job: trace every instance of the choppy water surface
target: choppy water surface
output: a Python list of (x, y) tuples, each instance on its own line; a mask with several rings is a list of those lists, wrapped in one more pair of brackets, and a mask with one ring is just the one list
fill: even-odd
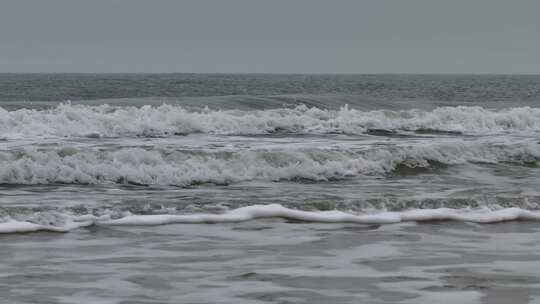
[(232, 303), (434, 303), (438, 302), (485, 303), (527, 303), (540, 300), (536, 289), (540, 276), (536, 268), (540, 211), (540, 76), (306, 75), (30, 75), (0, 74), (0, 227), (3, 258), (0, 288), (2, 297), (12, 303)]

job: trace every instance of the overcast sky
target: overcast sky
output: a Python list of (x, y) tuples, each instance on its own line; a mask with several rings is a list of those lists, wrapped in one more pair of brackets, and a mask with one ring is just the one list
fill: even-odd
[(0, 0), (0, 72), (219, 72), (300, 73), (540, 73), (540, 0)]

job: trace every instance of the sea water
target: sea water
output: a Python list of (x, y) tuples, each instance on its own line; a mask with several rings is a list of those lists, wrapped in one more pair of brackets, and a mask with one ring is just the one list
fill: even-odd
[(7, 303), (448, 303), (527, 303), (540, 300), (538, 262), (540, 209), (540, 76), (406, 75), (279, 75), (105, 74), (0, 74), (0, 222), (1, 254), (0, 297)]

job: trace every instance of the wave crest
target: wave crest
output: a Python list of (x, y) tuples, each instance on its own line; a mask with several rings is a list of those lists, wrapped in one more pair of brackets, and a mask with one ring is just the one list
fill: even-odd
[(540, 159), (540, 146), (536, 143), (505, 145), (495, 145), (460, 141), (442, 144), (418, 145), (407, 147), (391, 146), (362, 151), (317, 149), (288, 150), (284, 149), (262, 150), (215, 151), (201, 150), (194, 151), (170, 150), (147, 150), (140, 148), (123, 148), (116, 150), (104, 150), (67, 148), (44, 151), (33, 148), (16, 151), (0, 152), (0, 183), (11, 184), (79, 183), (86, 184), (113, 183), (152, 184), (185, 186), (201, 183), (226, 184), (245, 181), (260, 180), (270, 181), (291, 180), (308, 180), (321, 181), (347, 178), (362, 175), (379, 175), (391, 173), (406, 173), (411, 170), (436, 168), (469, 163), (492, 163), (507, 162), (517, 164), (536, 165)]
[(323, 223), (350, 223), (370, 225), (393, 224), (403, 222), (421, 222), (448, 221), (469, 222), (483, 224), (488, 224), (519, 220), (540, 221), (540, 211), (517, 208), (508, 208), (494, 209), (490, 208), (464, 209), (439, 208), (435, 209), (416, 209), (397, 212), (380, 211), (368, 213), (350, 213), (337, 210), (319, 211), (307, 211), (287, 208), (278, 204), (270, 204), (268, 205), (252, 205), (235, 209), (219, 214), (206, 213), (188, 214), (155, 214), (139, 215), (127, 213), (118, 218), (112, 218), (108, 215), (96, 216), (89, 214), (83, 215), (59, 214), (55, 216), (62, 219), (57, 223), (41, 223), (33, 220), (17, 219), (8, 219), (0, 223), (0, 234), (42, 231), (59, 232), (67, 232), (71, 230), (92, 225), (103, 226), (123, 226), (127, 225), (144, 226), (154, 226), (172, 224), (235, 223), (270, 218), (278, 218), (297, 221)]
[(5, 138), (11, 139), (32, 137), (60, 137), (79, 136), (102, 137), (137, 136), (169, 136), (202, 133), (230, 135), (252, 135), (277, 133), (312, 133), (321, 134), (334, 133), (365, 134), (377, 130), (384, 132), (402, 131), (424, 133), (428, 132), (452, 134), (479, 134), (520, 131), (540, 132), (540, 109), (527, 107), (491, 110), (480, 107), (442, 107), (429, 111), (416, 110), (400, 111), (381, 110), (373, 111), (357, 111), (346, 106), (338, 110), (328, 110), (302, 105), (295, 108), (243, 111), (239, 110), (213, 111), (206, 108), (198, 111), (191, 111), (178, 106), (169, 105), (134, 107), (91, 106), (63, 104), (52, 109), (44, 110), (21, 109), (14, 111), (6, 111), (0, 107), (0, 134)]

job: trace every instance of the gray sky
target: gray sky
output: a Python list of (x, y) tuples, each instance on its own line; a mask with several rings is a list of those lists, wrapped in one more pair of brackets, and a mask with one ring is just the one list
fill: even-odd
[(211, 72), (308, 73), (540, 73), (540, 0), (175, 0), (0, 0), (0, 72)]

